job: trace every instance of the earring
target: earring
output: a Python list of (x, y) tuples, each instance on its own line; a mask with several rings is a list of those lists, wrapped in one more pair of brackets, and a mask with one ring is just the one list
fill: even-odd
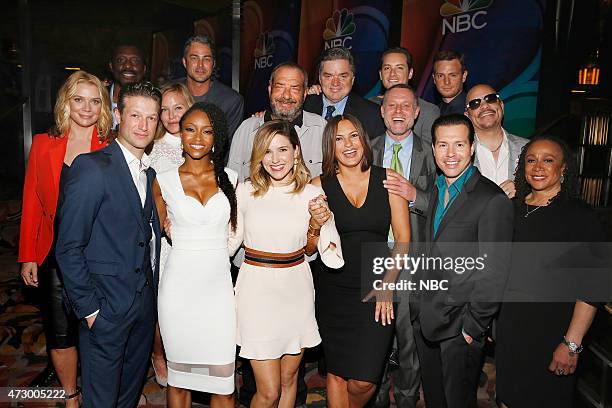
[(297, 166), (298, 162), (297, 158), (295, 158), (294, 161), (294, 162), (293, 168), (294, 172)]
[(214, 146), (213, 144), (211, 151), (212, 152), (214, 153)]
[(564, 182), (564, 174), (562, 174), (560, 178), (560, 183), (563, 184)]

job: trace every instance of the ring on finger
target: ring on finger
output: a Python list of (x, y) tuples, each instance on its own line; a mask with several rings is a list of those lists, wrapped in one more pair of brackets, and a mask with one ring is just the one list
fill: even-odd
[(565, 370), (563, 369), (558, 369), (557, 371), (558, 375), (562, 375), (565, 374)]

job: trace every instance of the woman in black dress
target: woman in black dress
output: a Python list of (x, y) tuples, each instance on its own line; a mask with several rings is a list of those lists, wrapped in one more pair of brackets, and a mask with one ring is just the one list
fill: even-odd
[[(350, 115), (332, 117), (325, 128), (323, 138), (323, 175), (313, 180), (314, 184), (321, 185), (326, 195), (341, 238), (345, 266), (338, 270), (322, 268), (316, 279), (316, 316), (322, 338), (328, 373), (327, 378), (327, 407), (362, 407), (369, 401), (382, 374), (392, 333), (393, 305), (389, 292), (377, 292), (375, 303), (366, 301), (375, 294), (371, 290), (376, 276), (372, 273), (372, 262), (362, 258), (362, 244), (376, 243), (383, 248), (382, 257), (408, 252), (406, 246), (410, 238), (408, 203), (399, 196), (389, 194), (382, 184), (386, 176), (386, 169), (372, 165), (372, 154), (367, 135), (358, 119)], [(391, 255), (386, 246), (390, 226), (398, 244)], [(397, 270), (390, 270), (383, 276), (386, 282), (395, 281)], [(370, 270), (362, 273), (362, 265)]]
[[(496, 363), (497, 367), (497, 395), (502, 407), (513, 408), (572, 407), (575, 371), (583, 338), (588, 331), (597, 309), (582, 300), (570, 282), (584, 282), (583, 277), (575, 276), (566, 279), (559, 268), (538, 269), (535, 263), (542, 262), (545, 255), (537, 255), (537, 258), (520, 259), (515, 249), (512, 268), (505, 294), (505, 302), (501, 309), (497, 329)], [(603, 231), (593, 211), (577, 198), (578, 182), (574, 159), (565, 143), (555, 138), (543, 136), (532, 139), (524, 148), (520, 156), (516, 173), (517, 195), (515, 202), (515, 242), (590, 242), (603, 241)], [(574, 290), (576, 302), (560, 302), (556, 292), (563, 295)], [(517, 302), (518, 299), (527, 299), (531, 302)], [(553, 294), (553, 284), (557, 286)]]

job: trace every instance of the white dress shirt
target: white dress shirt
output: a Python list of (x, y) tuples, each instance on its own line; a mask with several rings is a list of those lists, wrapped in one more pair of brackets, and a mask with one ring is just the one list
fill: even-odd
[(476, 148), (476, 155), (478, 158), (478, 167), (482, 175), (499, 185), (505, 181), (511, 178), (509, 174), (509, 148), (507, 135), (505, 130), (502, 127), (502, 132), (503, 138), (499, 150), (497, 161), (494, 159), (493, 154), (482, 142), (480, 142), (477, 135), (475, 136)]

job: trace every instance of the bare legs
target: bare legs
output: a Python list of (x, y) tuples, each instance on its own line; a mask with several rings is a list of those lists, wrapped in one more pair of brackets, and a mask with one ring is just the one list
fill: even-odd
[(167, 380), (168, 373), (164, 350), (159, 327), (159, 323), (156, 323), (156, 329), (154, 339), (153, 349), (152, 356), (152, 362), (156, 376), (156, 380), (160, 385), (164, 386), (167, 385), (162, 383)]
[(375, 389), (375, 384), (369, 382), (350, 379), (346, 380), (343, 378), (335, 375), (328, 372), (326, 379), (327, 391), (327, 406), (330, 408), (362, 408), (370, 400), (374, 393)]
[(280, 359), (268, 360), (251, 360), (251, 364), (254, 372), (257, 390), (251, 402), (251, 408), (271, 408), (275, 407), (284, 408), (294, 408), (297, 389), (297, 378), (299, 367), (303, 354), (303, 350), (297, 355), (284, 355)]
[[(174, 387), (169, 385), (167, 389), (167, 406), (170, 408), (191, 408), (192, 402), (191, 391), (186, 389)], [(224, 395), (212, 394), (210, 406), (212, 408), (234, 408), (234, 394)]]
[[(77, 387), (77, 371), (78, 355), (76, 347), (70, 347), (63, 349), (50, 349), (50, 356), (61, 386), (66, 392), (66, 396), (76, 393)], [(66, 401), (66, 407), (68, 408), (79, 407), (80, 398), (76, 397)]]

